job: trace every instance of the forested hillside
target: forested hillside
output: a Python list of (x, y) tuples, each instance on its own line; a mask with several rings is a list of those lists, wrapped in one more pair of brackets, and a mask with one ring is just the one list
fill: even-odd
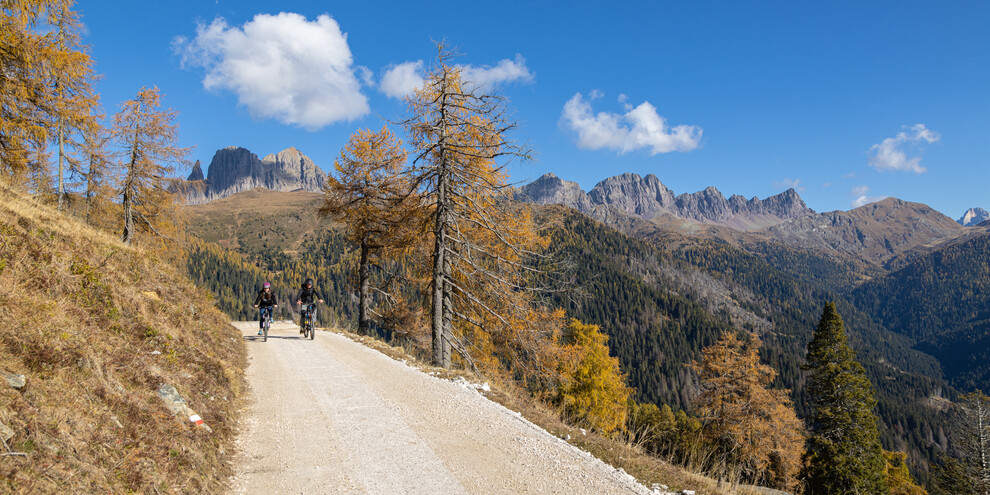
[(696, 390), (696, 378), (687, 365), (699, 358), (701, 349), (717, 340), (720, 334), (730, 328), (753, 329), (764, 340), (761, 358), (779, 372), (777, 386), (791, 390), (800, 415), (808, 413), (801, 369), (806, 347), (825, 301), (835, 301), (847, 324), (852, 344), (877, 390), (882, 439), (886, 448), (910, 451), (913, 464), (925, 466), (946, 448), (940, 397), (947, 392), (936, 360), (911, 348), (913, 340), (887, 331), (836, 293), (815, 288), (754, 255), (717, 240), (680, 239), (676, 249), (668, 250), (624, 235), (569, 209), (554, 210), (562, 219), (551, 223), (557, 253), (571, 257), (584, 297), (561, 299), (561, 304), (579, 318), (600, 325), (611, 337), (609, 344), (629, 375), (629, 384), (637, 389), (637, 399), (687, 409)]
[(902, 269), (863, 285), (852, 292), (852, 299), (860, 309), (873, 315), (890, 330), (910, 337), (920, 342), (918, 348), (937, 357), (947, 377), (954, 385), (970, 390), (977, 388), (985, 390), (990, 386), (990, 235), (982, 235), (961, 243), (953, 244), (915, 259)]

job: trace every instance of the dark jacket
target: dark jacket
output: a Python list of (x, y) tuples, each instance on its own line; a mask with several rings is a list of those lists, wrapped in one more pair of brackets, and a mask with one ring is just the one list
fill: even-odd
[(254, 304), (262, 308), (270, 307), (277, 305), (277, 298), (274, 291), (269, 291), (267, 294), (263, 288), (259, 293)]
[(318, 300), (323, 299), (318, 293), (315, 288), (308, 288), (303, 286), (300, 291), (296, 299), (298, 301), (300, 301), (304, 304), (308, 304), (316, 302)]

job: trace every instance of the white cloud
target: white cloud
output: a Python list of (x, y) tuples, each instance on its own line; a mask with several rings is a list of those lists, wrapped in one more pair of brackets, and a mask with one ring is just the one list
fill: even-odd
[[(533, 73), (526, 67), (525, 59), (518, 53), (514, 60), (504, 59), (492, 66), (457, 65), (462, 72), (462, 79), (471, 84), (473, 88), (489, 88), (502, 84), (513, 82), (531, 82), (535, 79)], [(406, 62), (389, 67), (383, 76), (379, 89), (388, 96), (394, 98), (403, 98), (416, 89), (422, 86), (424, 78), (424, 67), (423, 60), (412, 62)]]
[(493, 66), (485, 66), (477, 67), (470, 65), (458, 65), (462, 72), (463, 81), (474, 84), (477, 88), (487, 88), (510, 82), (530, 82), (534, 81), (534, 75), (526, 66), (525, 60), (520, 53), (516, 55), (514, 60), (504, 59)]
[(880, 143), (872, 146), (869, 151), (873, 154), (869, 159), (869, 165), (879, 170), (892, 170), (911, 171), (919, 174), (925, 172), (926, 168), (920, 166), (921, 156), (907, 157), (905, 146), (912, 145), (917, 149), (923, 142), (934, 143), (940, 139), (939, 134), (926, 128), (924, 124), (919, 124), (906, 128), (907, 132), (903, 131), (899, 133), (894, 137), (885, 139)]
[(781, 181), (773, 183), (773, 186), (778, 189), (788, 189), (793, 188), (798, 192), (802, 192), (807, 191), (805, 187), (800, 185), (801, 179), (794, 179), (786, 178)]
[(646, 101), (623, 114), (603, 112), (593, 114), (590, 102), (577, 93), (563, 107), (561, 122), (578, 133), (578, 147), (586, 149), (613, 149), (621, 154), (645, 148), (652, 155), (676, 151), (686, 152), (697, 148), (702, 135), (702, 129), (696, 126), (682, 125), (671, 128), (653, 105)]
[(386, 95), (393, 98), (401, 99), (423, 85), (423, 60), (412, 62), (406, 62), (401, 64), (390, 66), (382, 77), (380, 86), (380, 90)]
[(850, 195), (855, 198), (850, 204), (854, 208), (885, 199), (889, 196), (871, 196), (867, 194), (870, 189), (867, 185), (862, 185), (851, 188)]
[(346, 37), (335, 20), (325, 14), (312, 21), (299, 14), (283, 12), (277, 15), (259, 14), (241, 27), (230, 27), (223, 18), (216, 18), (210, 25), (198, 25), (195, 38), (176, 37), (173, 48), (182, 56), (183, 66), (202, 67), (206, 71), (202, 86), (210, 90), (226, 89), (237, 95), (240, 104), (246, 106), (254, 118), (272, 118), (284, 123), (315, 130), (331, 123), (359, 118), (369, 112), (368, 100), (361, 92)]
[(355, 69), (362, 82), (364, 86), (372, 87), (375, 86), (374, 75), (373, 71), (368, 68), (364, 66), (357, 66)]

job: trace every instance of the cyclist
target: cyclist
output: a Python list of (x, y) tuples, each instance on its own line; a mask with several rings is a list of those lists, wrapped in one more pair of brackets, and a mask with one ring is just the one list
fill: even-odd
[(259, 325), (261, 329), (259, 330), (258, 335), (262, 335), (262, 330), (264, 327), (265, 313), (271, 314), (272, 308), (276, 308), (278, 307), (276, 294), (271, 289), (271, 285), (268, 281), (263, 284), (263, 288), (257, 295), (256, 300), (253, 306), (261, 309), (259, 316)]
[(313, 305), (312, 317), (314, 321), (316, 316), (315, 303), (318, 302), (322, 304), (323, 300), (315, 289), (311, 278), (307, 278), (300, 291), (296, 303), (298, 305), (303, 304), (307, 305), (300, 308), (300, 333), (303, 333), (306, 306)]

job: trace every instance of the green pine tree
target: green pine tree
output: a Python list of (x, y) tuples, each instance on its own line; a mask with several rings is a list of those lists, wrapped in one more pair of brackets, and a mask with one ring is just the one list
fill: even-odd
[(809, 372), (807, 389), (812, 409), (809, 419), (813, 435), (807, 440), (802, 474), (807, 495), (839, 494), (887, 494), (886, 467), (880, 442), (876, 416), (873, 411), (876, 404), (872, 385), (848, 344), (842, 320), (833, 302), (825, 306), (820, 322), (808, 349), (806, 368)]

